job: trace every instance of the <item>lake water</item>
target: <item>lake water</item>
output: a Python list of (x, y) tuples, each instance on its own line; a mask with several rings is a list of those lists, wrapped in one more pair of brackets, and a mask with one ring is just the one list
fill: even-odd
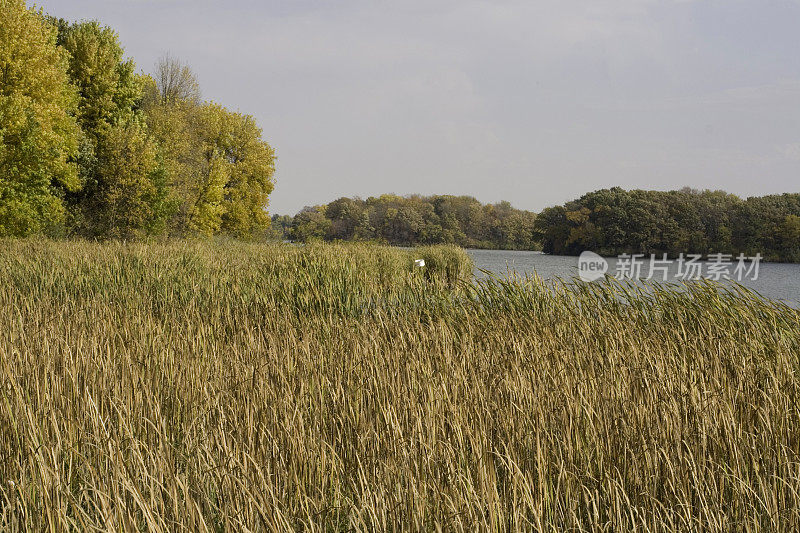
[[(511, 270), (522, 274), (535, 273), (545, 279), (561, 278), (568, 279), (578, 276), (578, 257), (546, 255), (539, 252), (519, 251), (467, 250), (474, 262), (476, 278), (485, 275), (479, 270), (485, 270), (501, 276)], [(752, 279), (748, 276), (743, 277), (741, 284), (756, 291), (767, 298), (783, 301), (792, 306), (800, 308), (800, 264), (763, 263), (759, 265), (758, 279)], [(678, 261), (672, 261), (669, 265), (666, 282), (681, 282), (676, 276), (678, 272)], [(609, 265), (608, 273), (613, 276), (617, 273), (617, 259), (607, 258)], [(643, 278), (648, 276), (650, 265), (648, 260), (643, 260), (641, 270)], [(657, 271), (656, 279), (661, 281), (664, 275)], [(707, 272), (708, 263), (704, 262), (703, 273)]]

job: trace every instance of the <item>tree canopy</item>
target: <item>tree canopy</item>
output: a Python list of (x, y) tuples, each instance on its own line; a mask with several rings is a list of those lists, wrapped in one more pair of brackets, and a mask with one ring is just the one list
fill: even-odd
[(270, 231), (271, 222), (266, 212), (275, 166), (275, 152), (266, 141), (252, 116), (228, 110), (219, 104), (201, 101), (199, 83), (189, 66), (168, 55), (156, 66), (154, 77), (137, 72), (134, 61), (126, 57), (117, 32), (94, 21), (71, 23), (28, 8), (23, 0), (0, 0), (0, 28), (0, 235), (27, 235), (38, 232), (79, 235), (100, 238), (131, 238), (146, 235), (211, 235), (223, 232), (245, 239)]
[(578, 255), (587, 250), (608, 256), (637, 253), (676, 256), (682, 253), (708, 255), (717, 253), (754, 256), (758, 253), (767, 260), (800, 262), (800, 193), (743, 198), (721, 191), (700, 191), (687, 188), (671, 191), (626, 190), (616, 187), (592, 192), (563, 205), (550, 207), (537, 214), (513, 208), (508, 202), (485, 205), (468, 196), (407, 196), (385, 195), (366, 199), (340, 198), (328, 204), (305, 208), (293, 217), (274, 216), (272, 222), (274, 233), (301, 242), (316, 240), (376, 241), (405, 246), (420, 244), (451, 243), (466, 247), (493, 249), (542, 250), (553, 255)]
[(592, 192), (566, 204), (545, 209), (537, 218), (535, 226), (544, 251), (553, 254), (577, 255), (588, 249), (604, 255), (616, 255), (624, 253), (665, 254), (676, 256), (681, 253), (709, 254), (718, 253), (760, 255), (771, 260), (800, 261), (800, 194), (784, 194), (744, 199), (721, 191), (699, 191), (687, 188), (676, 191), (623, 190), (619, 187)]
[(467, 196), (409, 196), (384, 195), (363, 200), (358, 198), (341, 198), (326, 205), (306, 208), (294, 217), (289, 235), (294, 240), (305, 241), (316, 239), (333, 240), (374, 240), (396, 245), (448, 243), (469, 247), (508, 249), (534, 249), (538, 246), (534, 238), (534, 213), (513, 208), (508, 202), (484, 205), (474, 198)]
[(75, 117), (77, 95), (68, 75), (69, 53), (56, 45), (57, 29), (44, 23), (40, 13), (27, 9), (23, 0), (3, 0), (0, 4), (0, 117), (0, 235), (23, 236), (42, 231), (54, 232), (65, 220), (63, 201), (64, 192), (79, 189), (78, 170), (73, 158), (77, 155), (79, 132)]

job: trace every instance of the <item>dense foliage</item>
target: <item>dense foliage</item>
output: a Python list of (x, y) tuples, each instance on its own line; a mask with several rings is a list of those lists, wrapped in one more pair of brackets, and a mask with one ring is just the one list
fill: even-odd
[(273, 182), (275, 156), (252, 117), (229, 111), (218, 104), (201, 102), (198, 83), (190, 68), (167, 56), (159, 63), (154, 77), (137, 73), (133, 60), (126, 58), (116, 32), (94, 21), (70, 23), (27, 8), (24, 0), (0, 0), (0, 223), (0, 235), (22, 236), (39, 233), (107, 238), (126, 238), (161, 234), (180, 235), (225, 233), (247, 238), (269, 230), (270, 223), (265, 210)]
[(614, 188), (593, 192), (562, 206), (547, 208), (537, 216), (535, 225), (546, 253), (576, 255), (587, 249), (605, 255), (617, 255), (623, 253), (667, 254), (675, 256), (681, 253), (711, 254), (722, 253), (754, 255), (758, 253), (770, 260), (800, 261), (800, 194), (784, 194), (744, 199), (721, 191), (699, 191), (688, 189), (667, 192), (638, 190), (629, 191)]
[[(466, 196), (409, 196), (384, 195), (363, 200), (358, 198), (341, 198), (326, 205), (306, 208), (294, 217), (289, 233), (290, 237), (298, 241), (321, 240), (374, 240), (396, 245), (433, 244), (445, 243), (469, 247), (497, 249), (535, 249), (537, 245), (534, 239), (534, 213), (513, 208), (508, 202), (489, 205), (483, 205), (474, 198)], [(277, 217), (273, 222), (277, 227), (285, 222)]]
[(508, 202), (486, 206), (467, 196), (408, 196), (386, 195), (364, 199), (341, 198), (326, 205), (306, 208), (293, 217), (275, 215), (272, 219), (273, 233), (301, 242), (317, 240), (376, 241), (397, 245), (451, 243), (466, 247), (497, 249), (539, 249), (555, 255), (577, 255), (588, 249), (607, 256), (631, 253), (679, 255), (725, 253), (753, 256), (760, 253), (767, 260), (800, 261), (800, 193), (744, 198), (720, 191), (699, 191), (687, 188), (677, 191), (626, 190), (614, 188), (592, 192), (562, 206), (550, 207), (538, 214), (513, 208)]
[(21, 235), (51, 229), (63, 224), (65, 212), (61, 197), (68, 191), (79, 189), (78, 170), (74, 160), (78, 152), (79, 131), (75, 119), (77, 97), (67, 72), (69, 52), (56, 45), (56, 30), (43, 22), (37, 14), (26, 9), (23, 0), (1, 0), (0, 10), (0, 235)]

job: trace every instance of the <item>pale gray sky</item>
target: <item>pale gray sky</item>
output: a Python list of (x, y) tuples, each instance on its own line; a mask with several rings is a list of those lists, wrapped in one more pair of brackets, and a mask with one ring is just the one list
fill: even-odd
[(487, 203), (506, 199), (519, 208), (537, 210), (603, 187), (670, 189), (682, 187), (721, 188), (744, 196), (800, 191), (800, 0), (433, 0), (373, 1), (47, 0), (38, 2), (48, 13), (70, 19), (96, 19), (118, 30), (127, 53), (147, 73), (166, 51), (189, 63), (197, 72), (206, 98), (255, 116), (279, 156), (276, 186), (269, 211), (291, 215), (305, 205), (325, 203), (341, 196), (421, 193), (470, 194)]

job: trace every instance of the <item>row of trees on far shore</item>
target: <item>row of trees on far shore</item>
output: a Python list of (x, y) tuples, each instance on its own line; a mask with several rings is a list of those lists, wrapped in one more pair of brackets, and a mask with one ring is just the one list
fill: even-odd
[(720, 191), (699, 191), (687, 188), (675, 191), (624, 190), (620, 188), (611, 188), (590, 193), (563, 205), (545, 209), (537, 216), (536, 233), (544, 251), (552, 254), (575, 255), (589, 249), (603, 255), (618, 255), (624, 253), (666, 254), (676, 256), (681, 253), (695, 253), (702, 254), (723, 253), (755, 255), (759, 253), (769, 260), (800, 262), (800, 193), (743, 198)]
[(445, 243), (478, 248), (530, 250), (538, 247), (534, 230), (535, 213), (514, 208), (507, 202), (485, 205), (470, 196), (411, 196), (384, 195), (363, 200), (359, 198), (340, 198), (326, 205), (305, 208), (294, 217), (272, 217), (275, 231), (285, 231), (286, 237), (303, 242), (313, 240), (378, 241), (396, 245), (435, 244)]
[(375, 198), (341, 198), (326, 205), (305, 208), (295, 216), (273, 216), (273, 231), (290, 239), (303, 242), (314, 240), (372, 240), (397, 245), (451, 243), (467, 247), (498, 249), (542, 250), (547, 253), (562, 255), (577, 255), (586, 250), (612, 256), (624, 253), (667, 254), (674, 257), (681, 253), (744, 253), (751, 256), (758, 253), (771, 260), (800, 262), (800, 194), (785, 194), (744, 199), (721, 191), (700, 191), (686, 188), (675, 191), (624, 190), (619, 187), (589, 193), (564, 205), (547, 208), (538, 214), (513, 208), (508, 202), (484, 206), (474, 198), (465, 196), (407, 196), (385, 195)]
[(212, 235), (220, 232), (247, 238), (269, 230), (270, 221), (265, 209), (272, 188), (275, 156), (252, 117), (233, 112), (217, 104), (202, 101), (197, 80), (189, 67), (167, 56), (157, 66), (154, 76), (138, 73), (133, 60), (126, 58), (116, 32), (94, 21), (71, 23), (26, 7), (24, 0), (3, 0), (0, 9), (0, 236), (51, 235), (77, 235), (95, 238), (131, 238), (149, 235)]

